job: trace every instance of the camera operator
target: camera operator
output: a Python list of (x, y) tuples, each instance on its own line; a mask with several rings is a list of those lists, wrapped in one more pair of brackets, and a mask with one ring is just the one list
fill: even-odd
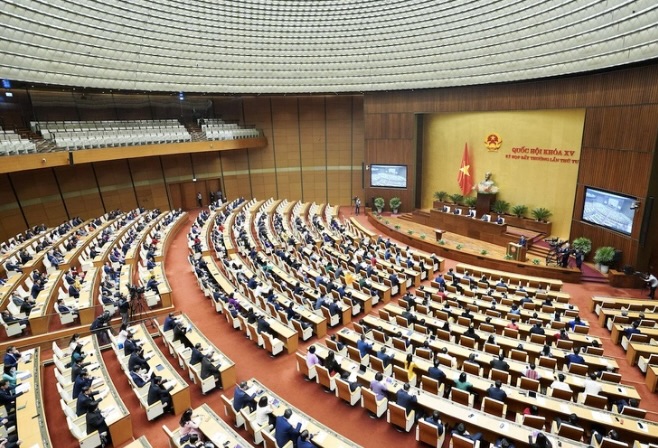
[(130, 304), (130, 300), (123, 294), (121, 294), (117, 304), (119, 311), (120, 317), (121, 315), (122, 324), (127, 326), (129, 323)]
[(110, 329), (109, 323), (111, 319), (110, 311), (105, 311), (97, 317), (92, 323), (90, 327), (91, 334), (96, 334), (100, 345), (106, 345), (110, 342), (106, 331)]

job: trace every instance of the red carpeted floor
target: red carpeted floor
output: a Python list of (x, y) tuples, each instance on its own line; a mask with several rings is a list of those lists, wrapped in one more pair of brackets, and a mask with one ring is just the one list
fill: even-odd
[[(174, 302), (177, 310), (188, 315), (202, 332), (236, 363), (238, 381), (255, 377), (295, 406), (357, 443), (366, 447), (398, 446), (403, 447), (418, 446), (413, 434), (402, 434), (393, 429), (384, 419), (372, 420), (359, 406), (352, 408), (331, 394), (325, 393), (317, 384), (305, 381), (297, 371), (294, 356), (282, 354), (273, 359), (263, 350), (259, 349), (241, 333), (231, 329), (223, 316), (215, 313), (214, 309), (199, 289), (187, 259), (186, 234), (197, 213), (191, 212), (187, 225), (183, 226), (173, 241), (167, 253), (165, 263), (166, 274), (173, 291)], [(103, 357), (126, 406), (131, 410), (134, 437), (146, 435), (154, 447), (168, 447), (162, 424), (172, 428), (179, 424), (176, 416), (164, 416), (152, 422), (148, 422), (112, 351), (105, 350)], [(51, 364), (45, 371), (44, 393), (49, 431), (55, 448), (77, 446), (75, 439), (71, 436), (60, 408)], [(642, 407), (651, 411), (648, 417), (657, 421), (658, 399), (655, 394), (650, 394), (644, 385), (644, 377), (638, 369), (627, 366), (622, 349), (610, 343), (608, 331), (592, 325), (591, 332), (602, 338), (607, 355), (615, 357), (620, 365), (624, 383), (635, 385), (642, 397)], [(594, 315), (589, 312), (589, 298), (593, 295), (605, 295), (631, 297), (642, 297), (642, 291), (611, 288), (605, 284), (584, 284), (575, 285), (566, 284), (564, 289), (572, 295), (572, 302), (580, 307), (582, 318), (595, 322)], [(224, 417), (221, 393), (232, 396), (233, 390), (214, 391), (205, 396), (201, 395), (197, 386), (192, 383), (190, 387), (193, 407), (206, 403), (212, 407), (219, 416)], [(300, 349), (304, 351), (316, 339), (312, 338), (308, 343), (300, 342)], [(342, 217), (350, 217), (351, 211), (344, 207), (341, 211)], [(359, 219), (366, 226), (370, 227), (363, 215)], [(455, 262), (447, 260), (447, 267), (455, 266)], [(166, 351), (160, 340), (156, 339), (162, 350)], [(249, 441), (249, 436), (244, 432), (240, 433)]]

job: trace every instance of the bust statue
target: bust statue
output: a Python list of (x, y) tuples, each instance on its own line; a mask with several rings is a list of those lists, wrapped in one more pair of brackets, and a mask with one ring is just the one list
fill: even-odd
[(498, 192), (498, 188), (493, 180), (491, 180), (492, 172), (486, 172), (484, 180), (478, 183), (474, 189), (477, 189), (477, 192), (483, 194), (495, 194)]

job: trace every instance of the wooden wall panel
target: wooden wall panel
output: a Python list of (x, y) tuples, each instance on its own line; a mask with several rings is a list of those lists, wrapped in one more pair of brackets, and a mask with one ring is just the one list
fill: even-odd
[(84, 164), (65, 167), (59, 167), (54, 170), (69, 217), (73, 217), (78, 216), (84, 219), (88, 219), (102, 215), (105, 213), (93, 170), (91, 164)]
[(137, 198), (138, 206), (150, 209), (158, 208), (161, 209), (169, 209), (167, 194), (161, 167), (157, 158), (153, 157), (149, 158), (141, 158), (127, 160), (132, 174), (132, 178)]
[(323, 203), (327, 201), (327, 161), (326, 105), (325, 98), (321, 97), (299, 99), (300, 144), (301, 154), (303, 201)]
[[(162, 165), (161, 170), (164, 169), (164, 177), (167, 183), (184, 182), (191, 181), (193, 177), (192, 163), (192, 159), (189, 154), (180, 154), (161, 157)], [(195, 169), (197, 165), (195, 162)]]
[(116, 210), (117, 209), (127, 211), (137, 207), (137, 202), (129, 168), (127, 161), (121, 160), (93, 163), (106, 211)]
[(43, 223), (49, 226), (57, 225), (68, 219), (64, 203), (60, 194), (52, 169), (43, 169), (16, 173), (12, 173), (10, 176), (29, 227)]
[[(638, 197), (645, 197), (648, 183), (652, 174), (651, 169), (651, 163), (654, 156), (652, 153), (588, 147), (582, 147), (578, 182), (582, 186), (593, 186)], [(616, 171), (623, 166), (623, 171)], [(613, 176), (613, 170), (618, 174)]]
[(5, 241), (9, 238), (13, 237), (26, 229), (27, 225), (20, 209), (18, 201), (12, 190), (8, 175), (0, 175), (0, 241)]
[(658, 138), (658, 131), (655, 124), (658, 120), (658, 104), (638, 105), (598, 108), (588, 108), (583, 138), (583, 145), (588, 147), (645, 152), (653, 152)]
[(218, 152), (209, 152), (207, 153), (200, 153), (192, 154), (195, 175), (200, 179), (209, 178), (216, 179), (221, 177), (221, 166), (219, 154)]

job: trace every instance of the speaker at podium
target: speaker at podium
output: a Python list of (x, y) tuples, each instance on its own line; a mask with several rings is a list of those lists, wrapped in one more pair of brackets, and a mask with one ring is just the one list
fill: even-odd
[(526, 247), (513, 242), (509, 242), (507, 248), (507, 255), (512, 259), (517, 261), (526, 262)]

